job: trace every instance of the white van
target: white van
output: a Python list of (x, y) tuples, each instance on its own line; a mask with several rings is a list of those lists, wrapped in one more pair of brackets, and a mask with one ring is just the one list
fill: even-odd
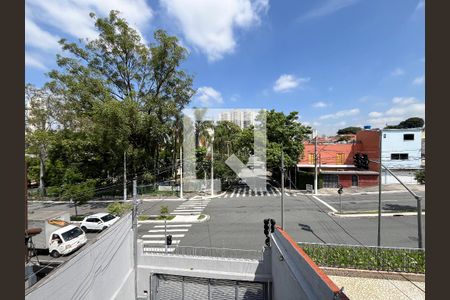
[(53, 232), (49, 240), (49, 252), (52, 257), (56, 258), (62, 255), (68, 254), (72, 252), (86, 244), (87, 240), (86, 236), (83, 230), (76, 226), (72, 225), (68, 225)]

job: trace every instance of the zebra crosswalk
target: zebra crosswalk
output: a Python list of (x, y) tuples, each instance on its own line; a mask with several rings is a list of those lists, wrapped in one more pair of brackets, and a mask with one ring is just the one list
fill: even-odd
[[(182, 238), (184, 238), (193, 224), (192, 223), (185, 223), (167, 224), (156, 224), (149, 229), (146, 233), (140, 236), (143, 241), (143, 246), (144, 253), (147, 252), (162, 253), (166, 252), (166, 235), (170, 234), (172, 237), (172, 245), (167, 247), (167, 252), (173, 252), (180, 243)], [(169, 214), (174, 215), (178, 215), (182, 216), (191, 215), (200, 215), (207, 206), (210, 200), (211, 199), (192, 199), (182, 203)]]
[[(281, 191), (278, 187), (269, 186), (264, 190), (263, 188), (259, 188), (255, 190), (252, 190), (248, 187), (236, 187), (231, 190), (227, 191), (226, 194), (221, 197), (222, 198), (238, 198), (253, 197), (257, 196), (262, 197), (277, 197), (281, 196)], [(289, 197), (294, 195), (292, 193), (286, 192), (285, 191), (285, 196)]]

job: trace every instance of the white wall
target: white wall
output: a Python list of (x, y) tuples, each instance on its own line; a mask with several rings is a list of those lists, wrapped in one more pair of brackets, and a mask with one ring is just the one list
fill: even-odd
[(271, 235), (272, 253), (271, 261), (272, 261), (273, 300), (297, 300), (301, 299), (310, 300), (333, 300), (335, 295), (331, 288), (315, 270), (314, 266), (303, 257), (291, 243), (291, 242), (284, 237), (278, 229)]
[(134, 288), (133, 239), (132, 222), (131, 213), (122, 218), (115, 224), (97, 237), (97, 240), (89, 246), (85, 246), (76, 252), (72, 254), (72, 258), (52, 272), (48, 276), (26, 291), (26, 300), (77, 299), (135, 299)]
[[(383, 130), (382, 149), (382, 162), (386, 167), (396, 169), (420, 169), (421, 165), (422, 133), (422, 129), (395, 129), (391, 130)], [(391, 153), (408, 153), (408, 160), (391, 160)], [(404, 134), (414, 134), (414, 140), (410, 141), (411, 140), (404, 141)]]

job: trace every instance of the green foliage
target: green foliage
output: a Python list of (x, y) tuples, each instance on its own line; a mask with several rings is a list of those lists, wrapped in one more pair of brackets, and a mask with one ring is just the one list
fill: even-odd
[(129, 203), (128, 203), (115, 202), (108, 205), (107, 208), (108, 213), (119, 216), (121, 216), (130, 211), (131, 211), (132, 207), (133, 206)]
[(161, 216), (164, 216), (168, 214), (169, 212), (168, 206), (162, 205), (160, 208), (160, 212)]
[(321, 246), (299, 243), (300, 247), (306, 252), (317, 265), (324, 267), (330, 267), (347, 268), (371, 270), (377, 270), (399, 272), (418, 273), (425, 274), (425, 251), (421, 250), (411, 250), (407, 249), (364, 247), (348, 246), (326, 245)]
[(127, 174), (145, 174), (144, 182), (152, 182), (172, 176), (176, 172), (175, 166), (181, 135), (181, 110), (188, 105), (194, 93), (192, 88), (193, 78), (180, 68), (188, 53), (179, 43), (176, 37), (168, 35), (164, 30), (156, 30), (151, 45), (144, 45), (140, 36), (116, 11), (111, 11), (107, 17), (99, 18), (90, 13), (99, 34), (98, 38), (77, 43), (62, 39), (60, 44), (64, 52), (56, 56), (58, 68), (48, 73), (50, 80), (41, 90), (27, 84), (26, 91), (26, 100), (28, 104), (26, 139), (29, 160), (28, 171), (30, 179), (38, 182), (41, 177), (53, 196), (78, 198), (77, 194), (89, 194), (91, 180), (96, 180), (98, 187), (122, 180), (124, 152), (127, 160)]
[(413, 118), (409, 118), (401, 122), (397, 125), (394, 125), (386, 126), (385, 129), (398, 129), (417, 128), (421, 128), (423, 127), (425, 123), (423, 119), (418, 117), (411, 117)]
[(338, 135), (349, 134), (355, 134), (362, 130), (362, 128), (360, 127), (345, 127), (347, 128), (339, 129), (337, 132)]
[(420, 184), (425, 184), (425, 169), (422, 169), (418, 171), (415, 174), (415, 180)]

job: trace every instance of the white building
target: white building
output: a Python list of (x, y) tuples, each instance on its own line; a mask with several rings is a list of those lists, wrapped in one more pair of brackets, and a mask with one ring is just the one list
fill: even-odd
[[(383, 129), (382, 134), (382, 164), (388, 168), (405, 183), (412, 184), (417, 184), (414, 173), (418, 170), (422, 168), (422, 128), (412, 128), (410, 129)], [(387, 172), (383, 170), (382, 179), (382, 184), (388, 184), (399, 183), (396, 179)]]
[(250, 126), (255, 124), (256, 111), (252, 110), (240, 109), (236, 109), (234, 110), (226, 111), (221, 113), (220, 116), (220, 120), (223, 121), (228, 121), (233, 123), (240, 127), (241, 129), (250, 127)]

